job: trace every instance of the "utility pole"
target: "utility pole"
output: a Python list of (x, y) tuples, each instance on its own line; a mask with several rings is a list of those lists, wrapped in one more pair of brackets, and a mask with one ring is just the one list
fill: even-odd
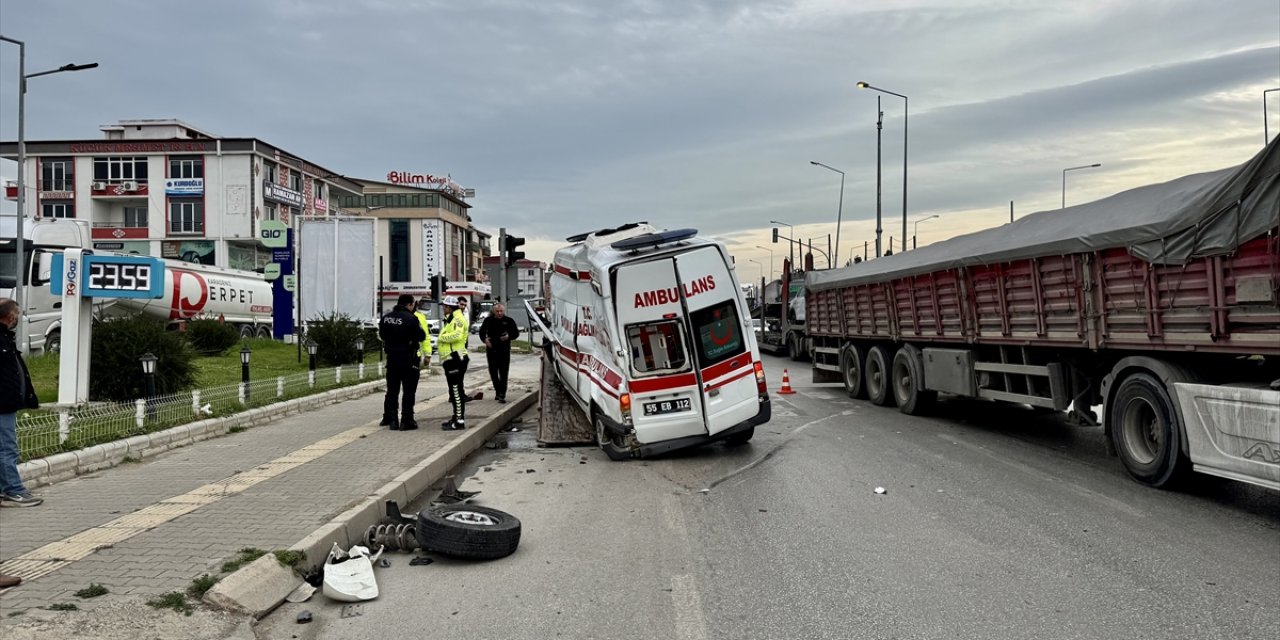
[(876, 199), (876, 241), (875, 254), (877, 258), (881, 257), (882, 219), (882, 190), (881, 181), (882, 177), (881, 160), (881, 155), (883, 119), (883, 112), (881, 108), (881, 98), (877, 95), (877, 108), (878, 112), (877, 127), (877, 148)]

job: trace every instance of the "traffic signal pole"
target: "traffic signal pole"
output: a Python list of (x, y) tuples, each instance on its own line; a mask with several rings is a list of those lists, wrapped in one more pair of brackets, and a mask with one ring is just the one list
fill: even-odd
[(507, 267), (507, 263), (506, 232), (505, 228), (500, 228), (499, 243), (499, 263), (500, 269), (498, 270), (499, 284), (499, 296), (498, 300), (505, 305), (506, 301)]

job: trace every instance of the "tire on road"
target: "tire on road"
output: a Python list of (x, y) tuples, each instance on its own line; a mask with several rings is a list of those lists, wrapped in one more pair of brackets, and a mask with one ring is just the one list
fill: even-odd
[(515, 516), (499, 510), (475, 505), (460, 504), (430, 507), (421, 511), (418, 515), (415, 531), (419, 546), (424, 550), (462, 558), (483, 559), (494, 559), (507, 556), (515, 551), (519, 543), (521, 532), (521, 523)]
[(872, 403), (882, 406), (891, 406), (894, 402), (894, 396), (891, 389), (889, 364), (890, 360), (888, 349), (881, 345), (875, 345), (868, 350), (865, 366), (864, 379), (868, 398)]
[(1131, 374), (1120, 383), (1115, 392), (1107, 413), (1113, 443), (1117, 453), (1129, 474), (1138, 481), (1154, 487), (1170, 486), (1185, 477), (1191, 464), (1181, 450), (1183, 427), (1173, 402), (1163, 384), (1157, 377), (1145, 371)]
[(842, 347), (840, 354), (840, 364), (843, 381), (848, 396), (853, 399), (861, 399), (866, 397), (867, 392), (863, 370), (866, 358), (866, 350), (854, 343), (848, 343)]
[(600, 447), (612, 461), (621, 461), (629, 459), (632, 456), (630, 450), (616, 441), (617, 439), (609, 430), (606, 426), (601, 416), (597, 412), (593, 417), (593, 422), (595, 427), (597, 443)]
[(895, 355), (890, 371), (891, 387), (897, 404), (901, 412), (908, 415), (918, 415), (928, 412), (936, 401), (937, 393), (924, 389), (923, 362), (922, 355), (918, 348), (908, 344), (901, 347)]

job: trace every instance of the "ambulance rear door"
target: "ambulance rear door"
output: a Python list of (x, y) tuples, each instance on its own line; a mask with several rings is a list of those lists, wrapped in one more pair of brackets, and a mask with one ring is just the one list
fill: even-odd
[(725, 256), (717, 246), (707, 246), (676, 255), (675, 260), (683, 298), (689, 319), (692, 349), (708, 433), (713, 435), (755, 417), (759, 411), (759, 399), (753, 363), (756, 356), (746, 335), (751, 329), (748, 318), (740, 304), (740, 289), (731, 274)]

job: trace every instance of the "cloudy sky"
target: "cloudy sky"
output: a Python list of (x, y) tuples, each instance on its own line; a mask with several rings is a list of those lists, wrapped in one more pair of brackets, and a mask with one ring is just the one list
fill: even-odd
[[(98, 70), (32, 79), (27, 101), (28, 140), (98, 138), (97, 126), (127, 118), (177, 118), (219, 135), (257, 137), (347, 175), (377, 178), (392, 170), (445, 174), (477, 192), (472, 213), (477, 226), (529, 236), (529, 256), (547, 260), (565, 235), (640, 219), (667, 228), (692, 226), (726, 241), (739, 260), (768, 261), (770, 219), (783, 221), (824, 249), (842, 210), (841, 257), (875, 239), (877, 93), (855, 87), (859, 80), (909, 97), (908, 218), (940, 217), (919, 224), (920, 244), (1007, 222), (1011, 200), (1017, 216), (1060, 206), (1063, 168), (1101, 162), (1102, 167), (1067, 173), (1067, 204), (1095, 199), (1132, 187), (1239, 164), (1261, 149), (1264, 137), (1264, 90), (1280, 86), (1280, 3), (1276, 0), (1053, 0), (218, 0), (0, 0), (0, 34), (26, 41), (28, 73), (75, 62), (100, 62)], [(883, 95), (882, 192), (885, 243), (902, 238), (903, 99)], [(16, 46), (0, 45), (0, 139), (16, 138)], [(1280, 91), (1267, 94), (1270, 133), (1280, 133)], [(846, 173), (842, 206), (839, 175), (809, 162), (823, 162)], [(11, 180), (15, 165), (5, 162), (0, 173)]]

